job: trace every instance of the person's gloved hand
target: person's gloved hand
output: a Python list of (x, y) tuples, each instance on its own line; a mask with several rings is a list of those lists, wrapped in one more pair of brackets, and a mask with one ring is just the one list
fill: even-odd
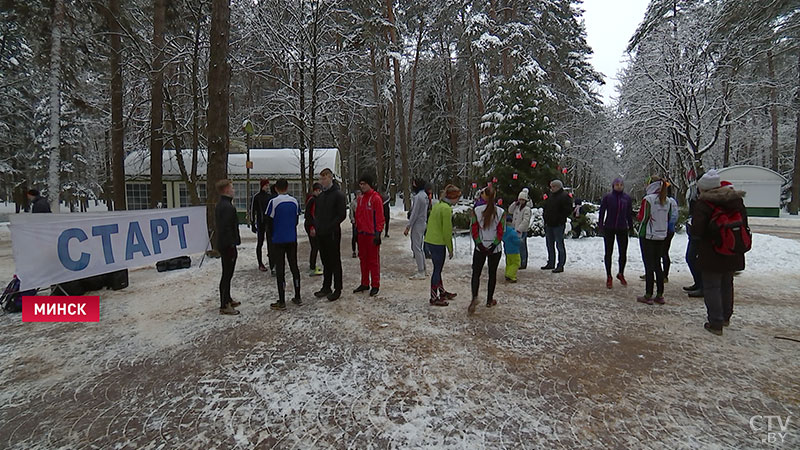
[(255, 234), (259, 233), (258, 232), (258, 229), (256, 224), (252, 224), (251, 227), (251, 231)]
[(380, 246), (382, 241), (381, 240), (381, 234), (379, 233), (374, 237), (373, 242), (373, 244), (377, 246)]
[(479, 243), (481, 244), (478, 244), (477, 248), (480, 252), (485, 254), (489, 253), (488, 250), (488, 249), (483, 243)]
[(452, 260), (454, 256), (454, 254), (453, 250), (449, 249), (448, 250), (448, 254), (449, 252), (448, 259)]

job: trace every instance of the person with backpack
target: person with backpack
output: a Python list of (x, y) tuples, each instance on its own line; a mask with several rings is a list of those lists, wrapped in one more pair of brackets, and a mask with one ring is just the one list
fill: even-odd
[(412, 198), (412, 203), (407, 226), (404, 231), (404, 235), (407, 236), (411, 233), (411, 245), (412, 253), (417, 265), (417, 272), (409, 278), (412, 279), (423, 279), (427, 278), (427, 274), (425, 261), (424, 242), (428, 217), (429, 198), (425, 188), (426, 182), (422, 179), (414, 179), (414, 194)]
[(46, 198), (42, 197), (39, 191), (35, 189), (30, 189), (27, 193), (27, 197), (31, 205), (31, 213), (52, 213), (50, 205)]
[(482, 204), (476, 207), (471, 218), (471, 234), (476, 247), (473, 253), (471, 285), (472, 299), (468, 309), (469, 315), (474, 313), (478, 303), (478, 295), (481, 273), (488, 259), (488, 286), (486, 307), (494, 307), (497, 303), (493, 296), (496, 284), (496, 274), (502, 254), (502, 248), (501, 244), (506, 227), (506, 220), (505, 211), (494, 203), (496, 192), (494, 186), (487, 186), (481, 193)]
[[(672, 214), (672, 205), (667, 199), (667, 189), (666, 182), (662, 179), (654, 177), (652, 182), (648, 186), (638, 215), (638, 219), (640, 223), (639, 236), (645, 268), (646, 286), (645, 295), (637, 297), (637, 301), (651, 305), (655, 302), (661, 305), (665, 304), (664, 296), (664, 282), (661, 261), (665, 241), (667, 237), (670, 218)], [(654, 281), (657, 289), (655, 298), (653, 298)]]
[(627, 282), (624, 276), (624, 272), (627, 260), (627, 251), (629, 236), (629, 230), (633, 229), (632, 199), (624, 190), (624, 180), (618, 177), (612, 181), (612, 191), (602, 198), (599, 211), (598, 230), (604, 239), (604, 260), (607, 278), (606, 285), (610, 290), (613, 286), (611, 271), (614, 243), (615, 239), (619, 253), (617, 278), (623, 286), (627, 286)]
[[(566, 222), (573, 209), (573, 202), (571, 196), (565, 191), (561, 180), (556, 179), (551, 181), (550, 186), (550, 194), (545, 197), (543, 208), (543, 218), (545, 227), (546, 239), (546, 244), (548, 256), (547, 264), (540, 269), (545, 270), (552, 270), (553, 273), (560, 273), (564, 271), (564, 266), (566, 262), (566, 250), (564, 242), (564, 237)], [(556, 266), (556, 248), (558, 248), (558, 258)]]
[[(268, 202), (271, 198), (270, 189), (270, 183), (268, 179), (260, 179), (260, 191), (253, 196), (251, 204), (251, 216), (250, 221), (251, 225), (251, 229), (257, 236), (256, 254), (259, 271), (267, 271), (267, 267), (263, 263), (263, 246), (267, 233), (265, 219), (265, 213)], [(269, 243), (267, 247), (269, 259)], [(270, 268), (274, 267), (270, 261)]]
[(316, 182), (312, 186), (312, 193), (307, 197), (304, 214), (304, 227), (309, 239), (309, 243), (311, 247), (309, 261), (309, 272), (310, 276), (319, 276), (323, 274), (323, 271), (316, 266), (319, 247), (316, 233), (310, 232), (314, 228), (316, 204), (316, 199), (322, 191), (322, 187), (320, 183)]
[(520, 241), (519, 246), (520, 260), (519, 269), (524, 271), (527, 267), (528, 257), (527, 241), (532, 213), (530, 205), (529, 192), (528, 188), (523, 188), (518, 195), (517, 201), (513, 203), (509, 208), (509, 217), (511, 217), (512, 224), (515, 231), (519, 236)]
[(277, 286), (279, 297), (277, 302), (270, 304), (270, 308), (276, 310), (285, 310), (285, 268), (287, 260), (293, 277), (294, 295), (292, 302), (298, 306), (302, 305), (300, 293), (300, 274), (297, 262), (297, 227), (300, 210), (298, 201), (293, 197), (287, 194), (289, 182), (285, 179), (280, 179), (274, 184), (278, 195), (268, 203), (265, 215), (271, 235), (271, 241), (273, 247)]
[(380, 286), (380, 255), (381, 235), (385, 224), (383, 200), (380, 194), (373, 188), (374, 180), (370, 175), (365, 174), (360, 177), (359, 186), (363, 194), (358, 203), (356, 211), (356, 225), (358, 232), (358, 242), (361, 271), (361, 283), (352, 293), (358, 293), (369, 290), (369, 296), (372, 297), (378, 294)]
[(734, 295), (734, 273), (745, 269), (745, 253), (751, 248), (752, 236), (749, 229), (747, 212), (743, 202), (744, 192), (722, 185), (717, 171), (712, 169), (702, 176), (697, 185), (700, 193), (696, 205), (691, 230), (692, 236), (699, 241), (699, 251), (698, 266), (702, 273), (704, 299), (706, 304), (708, 321), (703, 325), (706, 330), (716, 335), (723, 335), (723, 327), (728, 326), (733, 313)]
[(219, 199), (215, 207), (215, 216), (217, 247), (221, 257), (222, 271), (219, 287), (220, 295), (220, 308), (219, 313), (223, 315), (237, 315), (241, 312), (235, 309), (242, 303), (232, 300), (230, 292), (232, 279), (238, 255), (237, 246), (241, 244), (236, 209), (233, 204), (234, 190), (232, 180), (224, 179), (217, 182), (215, 186), (219, 194)]
[(449, 183), (441, 196), (442, 200), (436, 203), (432, 208), (425, 232), (424, 241), (425, 250), (432, 256), (433, 268), (431, 279), (431, 289), (430, 306), (449, 306), (448, 300), (455, 299), (456, 294), (447, 292), (443, 285), (442, 274), (446, 252), (450, 260), (453, 258), (453, 243), (452, 206), (456, 204), (461, 196), (461, 189)]

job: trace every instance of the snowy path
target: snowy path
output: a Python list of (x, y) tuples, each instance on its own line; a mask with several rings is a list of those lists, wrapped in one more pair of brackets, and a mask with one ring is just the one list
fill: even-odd
[[(0, 316), (0, 384), (0, 447), (19, 448), (410, 448), (636, 448), (715, 447), (762, 448), (765, 434), (752, 431), (748, 422), (753, 415), (793, 415), (785, 449), (800, 444), (799, 343), (774, 339), (776, 335), (800, 338), (799, 270), (791, 266), (800, 254), (800, 242), (758, 236), (748, 271), (737, 278), (737, 305), (731, 327), (721, 339), (703, 331), (703, 303), (678, 292), (690, 280), (680, 259), (685, 243), (679, 236), (673, 245), (674, 265), (665, 306), (639, 305), (633, 299), (643, 286), (635, 278), (642, 265), (634, 240), (629, 252), (631, 287), (604, 289), (599, 238), (567, 242), (570, 259), (564, 275), (541, 271), (543, 240), (531, 239), (531, 269), (522, 273), (518, 285), (498, 284), (498, 308), (481, 308), (473, 318), (465, 314), (469, 285), (469, 242), (460, 239), (457, 258), (445, 265), (445, 284), (460, 295), (448, 308), (435, 309), (427, 306), (428, 282), (407, 280), (413, 263), (398, 220), (392, 222), (392, 238), (384, 241), (382, 294), (376, 299), (346, 293), (341, 301), (330, 303), (311, 298), (321, 279), (303, 276), (305, 306), (278, 313), (267, 308), (275, 293), (274, 279), (255, 270), (253, 234), (246, 232), (234, 281), (234, 298), (243, 301), (242, 315), (233, 318), (216, 315), (219, 259), (185, 271), (157, 274), (152, 267), (131, 272), (131, 288), (102, 293), (100, 324), (21, 324), (19, 316)], [(345, 289), (358, 285), (357, 260), (345, 257)], [(0, 269), (13, 270), (7, 234), (0, 234)], [(300, 244), (300, 261), (307, 261), (307, 243)]]

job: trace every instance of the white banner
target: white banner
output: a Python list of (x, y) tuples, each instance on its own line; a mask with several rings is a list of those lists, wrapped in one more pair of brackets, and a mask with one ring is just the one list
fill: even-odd
[(208, 239), (205, 207), (72, 214), (12, 214), (10, 227), (16, 272), (23, 290), (47, 287), (51, 285), (124, 269), (152, 264), (169, 258), (203, 252), (207, 249)]

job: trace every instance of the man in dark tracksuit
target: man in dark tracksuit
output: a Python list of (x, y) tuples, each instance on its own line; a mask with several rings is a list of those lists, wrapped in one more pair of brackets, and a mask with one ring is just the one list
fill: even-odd
[(222, 274), (219, 287), (220, 293), (220, 314), (235, 315), (240, 314), (235, 308), (241, 304), (233, 300), (230, 295), (231, 283), (235, 268), (236, 260), (238, 255), (236, 246), (241, 243), (238, 226), (238, 218), (235, 207), (232, 202), (234, 195), (233, 183), (228, 179), (219, 181), (215, 184), (220, 196), (215, 209), (215, 214), (217, 249), (220, 253), (222, 262)]
[(46, 199), (41, 196), (39, 191), (35, 189), (32, 189), (27, 192), (27, 196), (32, 207), (32, 213), (51, 213), (51, 209), (49, 203)]
[[(540, 269), (545, 270), (551, 270), (555, 273), (563, 272), (566, 259), (566, 251), (564, 243), (564, 235), (566, 222), (573, 209), (573, 200), (563, 188), (563, 183), (556, 179), (550, 183), (550, 193), (544, 201), (543, 215), (546, 237), (546, 244), (548, 255), (547, 264)], [(556, 246), (558, 249), (558, 257), (556, 266)]]
[[(319, 181), (322, 186), (323, 192), (317, 197), (315, 209), (315, 226), (312, 232), (318, 239), (319, 251), (323, 266), (323, 288), (313, 294), (318, 298), (326, 297), (330, 301), (334, 301), (340, 298), (343, 285), (342, 276), (342, 267), (340, 247), (341, 239), (341, 224), (347, 217), (346, 200), (338, 185), (333, 179), (333, 172), (327, 168), (322, 170)], [(333, 281), (333, 290), (330, 288)]]
[[(263, 263), (262, 252), (263, 245), (265, 238), (269, 239), (266, 232), (265, 211), (270, 198), (270, 184), (268, 179), (260, 179), (260, 191), (253, 196), (251, 207), (251, 228), (253, 232), (257, 234), (257, 240), (256, 253), (258, 265), (260, 271), (268, 271)], [(268, 243), (268, 259), (270, 257)], [(270, 269), (273, 265), (270, 259)]]

